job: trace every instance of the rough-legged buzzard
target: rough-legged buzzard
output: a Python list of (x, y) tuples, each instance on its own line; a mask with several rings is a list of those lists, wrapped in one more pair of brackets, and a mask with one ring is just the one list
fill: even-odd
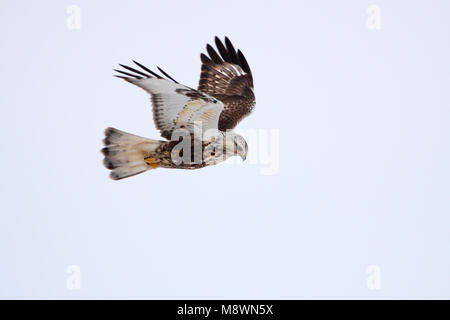
[(208, 55), (201, 54), (202, 67), (198, 89), (196, 90), (179, 83), (158, 67), (162, 75), (158, 74), (138, 62), (133, 61), (139, 69), (121, 65), (124, 70), (114, 70), (121, 74), (116, 76), (140, 87), (150, 94), (153, 108), (153, 117), (156, 126), (165, 140), (153, 140), (134, 135), (112, 128), (106, 128), (103, 152), (105, 166), (112, 170), (110, 177), (115, 180), (132, 176), (159, 167), (168, 168), (195, 169), (219, 163), (231, 156), (238, 155), (245, 160), (247, 153), (247, 144), (244, 138), (231, 130), (252, 111), (255, 104), (252, 73), (242, 52), (235, 49), (227, 36), (224, 43), (216, 36), (215, 41), (218, 52), (208, 44), (206, 48)]

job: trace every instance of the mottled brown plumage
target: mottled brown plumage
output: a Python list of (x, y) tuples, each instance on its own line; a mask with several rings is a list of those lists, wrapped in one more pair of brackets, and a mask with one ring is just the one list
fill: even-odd
[(224, 103), (224, 108), (219, 119), (219, 130), (224, 131), (234, 128), (240, 120), (241, 120), (251, 112), (255, 104), (255, 98), (253, 88), (253, 80), (251, 71), (247, 62), (244, 56), (240, 50), (236, 51), (228, 38), (225, 38), (225, 46), (217, 36), (215, 42), (220, 55), (216, 52), (212, 46), (207, 45), (207, 50), (209, 57), (201, 53), (202, 66), (198, 90), (216, 98)]

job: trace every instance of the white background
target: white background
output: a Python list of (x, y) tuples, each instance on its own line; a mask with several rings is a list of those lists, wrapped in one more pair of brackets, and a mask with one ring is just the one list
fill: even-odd
[[(0, 16), (0, 101), (1, 107), (0, 298), (266, 298), (365, 298), (450, 298), (450, 129), (450, 5), (448, 1), (180, 1), (2, 1)], [(240, 124), (240, 129), (279, 129), (279, 169), (275, 175), (261, 175), (261, 164), (221, 165), (193, 171), (160, 169), (120, 181), (109, 180), (100, 151), (104, 128), (110, 126), (151, 138), (159, 136), (153, 124), (149, 100), (144, 91), (111, 76), (118, 63), (130, 64), (132, 58), (152, 67), (159, 65), (180, 82), (196, 87), (200, 71), (200, 53), (215, 36), (228, 36), (245, 54), (254, 73), (257, 102), (255, 112)], [(381, 8), (381, 30), (367, 29), (367, 7), (373, 3)], [(81, 8), (81, 29), (68, 29), (66, 8), (73, 3)], [(69, 290), (66, 286), (68, 265), (81, 267), (81, 289)], [(366, 286), (369, 265), (380, 266), (381, 288), (372, 291)]]

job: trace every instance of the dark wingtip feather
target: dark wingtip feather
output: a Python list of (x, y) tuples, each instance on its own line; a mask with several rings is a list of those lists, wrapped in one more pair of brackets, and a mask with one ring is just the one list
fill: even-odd
[(168, 74), (158, 66), (157, 65), (157, 69), (164, 75), (175, 83), (177, 83), (177, 84), (179, 83)]
[(227, 48), (227, 49), (231, 62), (236, 64), (240, 65), (240, 62), (235, 49), (228, 37), (225, 37), (225, 44)]
[[(126, 72), (120, 70), (114, 69), (114, 71), (115, 71), (128, 76), (131, 77), (138, 79), (142, 79), (143, 78), (136, 75)], [(124, 76), (123, 78), (125, 78)]]
[(156, 73), (152, 71), (146, 67), (134, 60), (132, 60), (134, 63), (147, 72), (148, 72), (152, 75), (158, 78), (158, 79), (162, 79), (162, 77)]
[(228, 50), (231, 48), (235, 49), (234, 48), (231, 42), (227, 36), (225, 36), (225, 45), (226, 45)]
[(207, 44), (206, 48), (209, 55), (213, 62), (219, 64), (223, 62), (222, 58), (220, 57), (211, 45)]
[(229, 62), (230, 62), (230, 58), (228, 53), (225, 47), (220, 39), (216, 36), (215, 39), (215, 43), (218, 50), (224, 61)]
[(241, 66), (245, 73), (251, 74), (251, 70), (245, 57), (241, 51), (239, 49), (237, 54), (239, 59), (241, 63)]
[(145, 77), (148, 78), (151, 76), (140, 71), (125, 65), (121, 64), (118, 64), (125, 69), (126, 69), (132, 72), (136, 73)]
[(201, 62), (204, 64), (208, 64), (212, 63), (212, 62), (209, 57), (202, 53), (200, 55)]

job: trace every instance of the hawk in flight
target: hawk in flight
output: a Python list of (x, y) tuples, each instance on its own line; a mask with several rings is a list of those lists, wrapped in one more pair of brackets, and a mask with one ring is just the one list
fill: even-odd
[(240, 155), (244, 161), (247, 155), (247, 144), (244, 138), (231, 130), (252, 111), (255, 104), (252, 73), (244, 56), (240, 50), (236, 50), (226, 36), (224, 43), (215, 36), (216, 51), (209, 43), (206, 47), (208, 55), (201, 53), (202, 64), (198, 90), (180, 84), (159, 67), (161, 75), (134, 61), (136, 68), (120, 65), (124, 70), (115, 70), (119, 77), (143, 89), (150, 94), (155, 125), (165, 140), (153, 140), (131, 134), (112, 128), (106, 128), (103, 152), (105, 167), (111, 170), (110, 178), (116, 180), (128, 177), (160, 167), (166, 168), (195, 169), (219, 163), (234, 155)]

